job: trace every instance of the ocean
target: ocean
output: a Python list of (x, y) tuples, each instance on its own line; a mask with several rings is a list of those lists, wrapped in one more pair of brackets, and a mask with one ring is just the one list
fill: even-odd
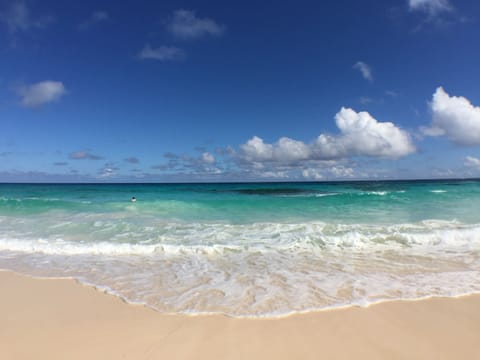
[(375, 181), (353, 182), (196, 184), (0, 184), (0, 268), (38, 277), (72, 278), (120, 297), (128, 302), (143, 304), (164, 313), (201, 314), (220, 313), (237, 317), (276, 317), (294, 313), (358, 305), (363, 306), (382, 301), (401, 299), (417, 299), (435, 296), (456, 296), (480, 292), (480, 180), (440, 180), (434, 181)]

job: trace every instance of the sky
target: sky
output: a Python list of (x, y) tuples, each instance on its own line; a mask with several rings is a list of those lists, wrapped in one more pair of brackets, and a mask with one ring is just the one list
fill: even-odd
[(472, 0), (426, 0), (250, 1), (102, 1), (0, 0), (0, 182), (176, 182), (219, 181), (309, 181), (480, 177), (480, 46), (480, 2)]

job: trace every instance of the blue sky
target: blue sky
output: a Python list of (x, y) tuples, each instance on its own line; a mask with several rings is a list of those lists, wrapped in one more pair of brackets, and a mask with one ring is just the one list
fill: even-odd
[(480, 48), (476, 45), (480, 31), (480, 2), (463, 0), (317, 1), (143, 1), (74, 1), (2, 0), (0, 10), (0, 181), (218, 181), (431, 178), (480, 176)]

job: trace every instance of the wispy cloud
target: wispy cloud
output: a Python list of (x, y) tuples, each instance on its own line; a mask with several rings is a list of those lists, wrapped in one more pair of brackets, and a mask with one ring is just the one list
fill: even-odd
[(53, 165), (58, 166), (67, 166), (68, 164), (68, 162), (54, 162)]
[(103, 159), (103, 157), (98, 155), (96, 155), (86, 151), (76, 151), (69, 154), (69, 158), (75, 160), (99, 160)]
[(21, 97), (21, 104), (26, 107), (29, 107), (33, 108), (41, 106), (45, 104), (59, 100), (63, 96), (68, 92), (62, 82), (48, 80), (37, 83), (29, 85), (20, 86), (17, 90), (17, 94)]
[(465, 163), (464, 161), (465, 166), (478, 169), (480, 170), (480, 159), (475, 157), (469, 156), (468, 155), (465, 159)]
[(24, 1), (13, 1), (2, 11), (0, 13), (0, 22), (4, 24), (8, 29), (9, 33), (13, 34), (21, 32), (26, 32), (33, 29), (41, 29), (46, 28), (49, 24), (53, 22), (53, 17), (49, 15), (33, 16), (30, 9)]
[(353, 65), (353, 68), (359, 71), (363, 77), (365, 79), (371, 82), (373, 81), (373, 79), (372, 68), (367, 64), (361, 61), (359, 61)]
[(114, 163), (108, 162), (104, 164), (104, 166), (96, 173), (98, 174), (98, 178), (102, 179), (109, 178), (116, 176), (119, 169)]
[(185, 59), (185, 52), (181, 49), (177, 47), (163, 46), (156, 48), (152, 48), (150, 44), (146, 44), (143, 48), (138, 55), (141, 60), (149, 59), (163, 61), (179, 61)]
[(89, 18), (79, 24), (78, 29), (82, 31), (87, 30), (91, 28), (100, 23), (109, 21), (110, 20), (110, 16), (107, 11), (101, 10), (97, 10), (92, 13)]
[(423, 18), (421, 22), (415, 27), (414, 31), (419, 31), (426, 27), (443, 27), (455, 23), (468, 21), (467, 19), (459, 14), (457, 10), (449, 0), (407, 0), (408, 8), (410, 12), (420, 14)]
[(167, 23), (167, 28), (173, 36), (179, 39), (196, 39), (207, 36), (220, 36), (224, 34), (226, 27), (209, 18), (201, 18), (197, 17), (194, 11), (180, 9), (175, 11), (174, 12), (172, 18)]
[(442, 13), (454, 11), (454, 8), (448, 0), (408, 0), (408, 6), (411, 11), (420, 11), (426, 13), (429, 17), (433, 17), (437, 16)]

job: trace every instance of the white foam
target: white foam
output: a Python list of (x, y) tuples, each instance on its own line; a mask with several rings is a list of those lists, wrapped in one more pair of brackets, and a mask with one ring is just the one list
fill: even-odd
[[(431, 296), (453, 296), (480, 291), (480, 224), (465, 224), (455, 221), (428, 220), (423, 222), (394, 225), (330, 224), (318, 222), (298, 223), (216, 224), (200, 223), (160, 223), (131, 229), (119, 220), (118, 225), (127, 231), (108, 241), (89, 241), (58, 237), (54, 232), (50, 237), (30, 238), (32, 233), (11, 233), (0, 238), (0, 267), (40, 276), (60, 276), (76, 278), (122, 297), (128, 301), (145, 304), (161, 311), (193, 314), (206, 313), (224, 313), (235, 316), (276, 316), (299, 312), (351, 305), (367, 305), (375, 302), (394, 299), (413, 299)], [(104, 221), (91, 228), (102, 231), (111, 227), (110, 221)], [(133, 237), (140, 228), (143, 232), (140, 241)], [(73, 221), (62, 226), (75, 226)]]
[[(173, 253), (196, 253), (215, 254), (227, 251), (244, 251), (267, 252), (280, 250), (315, 251), (350, 248), (354, 250), (373, 251), (411, 247), (446, 246), (469, 247), (480, 243), (480, 224), (467, 225), (454, 221), (429, 220), (418, 223), (394, 225), (332, 224), (313, 222), (296, 224), (272, 223), (237, 224), (208, 224), (194, 223), (162, 224), (163, 228), (147, 227), (141, 241), (137, 241), (139, 233), (119, 233), (112, 223), (99, 221), (93, 223), (94, 228), (99, 228), (99, 234), (114, 232), (114, 237), (109, 241), (80, 241), (56, 236), (52, 237), (31, 238), (32, 234), (0, 238), (0, 250), (63, 255), (144, 255), (158, 252)], [(51, 230), (71, 225), (68, 221), (50, 227)]]

